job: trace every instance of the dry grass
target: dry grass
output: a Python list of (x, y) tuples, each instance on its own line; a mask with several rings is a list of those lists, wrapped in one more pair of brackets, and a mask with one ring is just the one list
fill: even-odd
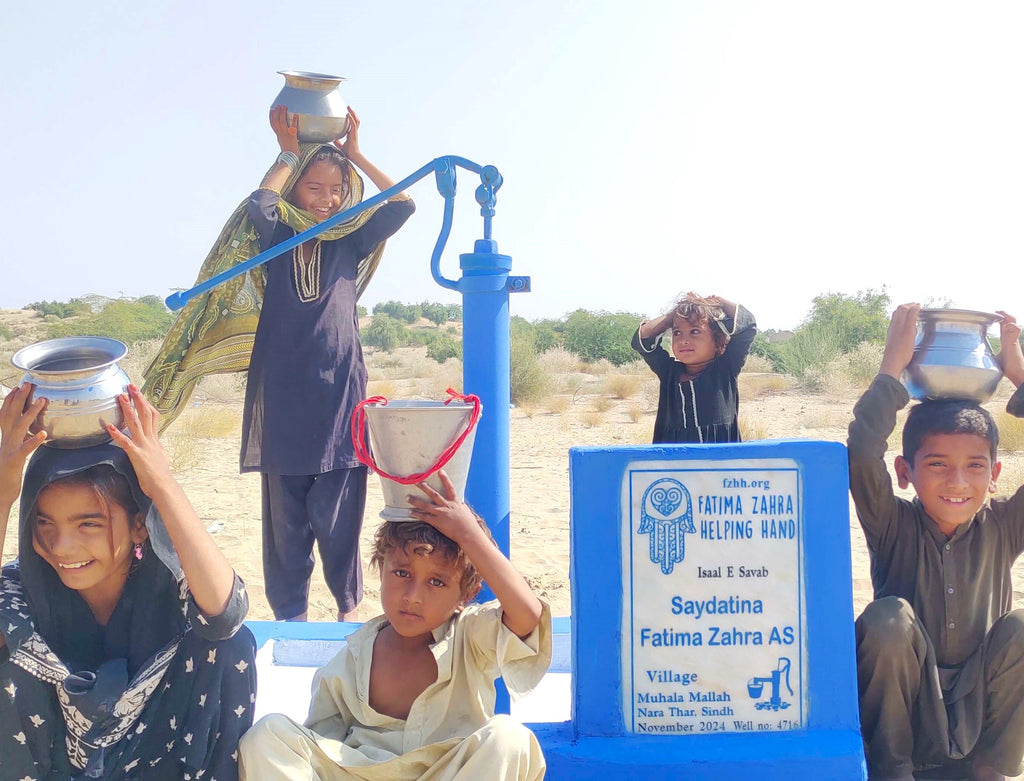
[(571, 372), (564, 375), (557, 375), (554, 384), (561, 392), (574, 395), (584, 390), (589, 382), (587, 375), (576, 372)]
[(595, 428), (600, 426), (605, 420), (605, 412), (594, 409), (581, 414), (580, 419), (584, 426), (588, 428)]
[(205, 405), (191, 406), (184, 410), (169, 430), (176, 436), (189, 440), (204, 438), (215, 439), (222, 439), (238, 436), (240, 432), (240, 417), (239, 410), (233, 406), (211, 404)]
[(743, 372), (738, 376), (738, 387), (741, 399), (753, 399), (763, 396), (773, 395), (791, 390), (793, 386), (793, 380), (789, 376), (774, 373), (768, 374), (756, 374)]
[(768, 428), (761, 419), (752, 420), (744, 416), (740, 416), (739, 423), (740, 436), (744, 442), (759, 440), (763, 440), (768, 438)]
[(563, 413), (568, 409), (572, 402), (571, 397), (564, 395), (554, 395), (547, 398), (544, 403), (545, 410), (551, 413), (559, 414)]
[(585, 373), (599, 376), (611, 373), (616, 371), (615, 366), (609, 361), (603, 358), (593, 363), (581, 363), (579, 369)]
[(1018, 418), (1011, 415), (1004, 410), (995, 413), (994, 417), (999, 433), (1001, 449), (1009, 453), (1017, 453), (1024, 449), (1024, 419)]
[(643, 418), (644, 414), (643, 408), (635, 404), (627, 408), (626, 415), (632, 423), (638, 423)]
[(821, 389), (830, 394), (843, 396), (861, 392), (868, 387), (878, 371), (885, 345), (864, 342), (850, 352), (839, 356), (829, 363), (822, 374)]
[(563, 375), (575, 372), (580, 363), (580, 358), (574, 353), (561, 347), (556, 347), (546, 351), (539, 356), (538, 360), (543, 369), (550, 375)]
[(368, 396), (382, 396), (388, 399), (392, 399), (396, 397), (397, 392), (397, 385), (394, 381), (386, 379), (370, 380), (367, 386), (367, 392)]
[(592, 404), (593, 410), (601, 414), (608, 412), (614, 405), (614, 401), (606, 396), (600, 395), (595, 397), (594, 398)]
[(631, 398), (639, 392), (643, 382), (641, 377), (633, 374), (609, 374), (604, 377), (601, 383), (602, 394), (621, 400)]
[(771, 373), (775, 371), (774, 367), (770, 360), (762, 356), (758, 355), (748, 354), (741, 372), (760, 373)]

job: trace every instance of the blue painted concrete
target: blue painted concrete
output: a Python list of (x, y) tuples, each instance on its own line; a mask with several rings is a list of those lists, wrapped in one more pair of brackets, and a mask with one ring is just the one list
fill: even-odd
[[(572, 591), (572, 723), (538, 728), (553, 779), (641, 778), (738, 779), (801, 778), (862, 779), (866, 776), (858, 718), (849, 537), (847, 458), (844, 446), (832, 442), (776, 441), (721, 445), (676, 445), (643, 447), (575, 448), (570, 451), (570, 480), (572, 493), (570, 571)], [(678, 460), (683, 469), (687, 460), (735, 460), (791, 458), (799, 467), (803, 510), (804, 621), (806, 628), (808, 706), (803, 729), (785, 732), (672, 736), (631, 734), (625, 729), (622, 708), (622, 534), (621, 491), (627, 463)]]

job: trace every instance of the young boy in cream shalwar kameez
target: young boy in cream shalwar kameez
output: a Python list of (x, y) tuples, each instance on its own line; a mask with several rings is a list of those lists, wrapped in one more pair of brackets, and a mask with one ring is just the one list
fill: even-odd
[[(485, 527), (465, 504), (456, 500), (453, 486), (443, 471), (444, 497), (425, 485), (419, 486), (431, 501), (410, 497), (418, 523), (385, 523), (377, 533), (373, 563), (380, 567), (383, 615), (371, 620), (348, 638), (347, 647), (315, 675), (309, 715), (303, 727), (279, 713), (265, 717), (244, 735), (240, 747), (240, 778), (261, 781), (276, 779), (403, 779), (525, 781), (543, 778), (546, 765), (537, 740), (531, 731), (504, 715), (494, 716), (494, 678), (502, 676), (513, 698), (528, 693), (546, 673), (551, 659), (551, 614), (493, 542)], [(499, 599), (483, 604), (467, 604), (479, 590), (482, 577)]]

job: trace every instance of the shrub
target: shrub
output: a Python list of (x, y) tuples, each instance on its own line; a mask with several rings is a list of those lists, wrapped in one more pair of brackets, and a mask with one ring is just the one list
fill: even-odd
[(548, 373), (560, 375), (569, 373), (575, 371), (580, 362), (579, 357), (572, 353), (562, 347), (553, 347), (543, 351), (539, 359), (542, 365)]
[(994, 417), (1000, 436), (1000, 448), (1009, 453), (1016, 453), (1024, 448), (1024, 420), (1011, 415), (1003, 410), (996, 412)]
[(43, 317), (48, 315), (63, 319), (69, 317), (83, 315), (92, 313), (91, 307), (84, 301), (79, 298), (73, 298), (66, 302), (50, 301), (41, 301), (28, 304), (25, 308), (39, 312)]
[(634, 404), (627, 409), (627, 415), (632, 423), (638, 423), (642, 419), (644, 412), (642, 408), (638, 405)]
[(446, 305), (434, 302), (422, 302), (420, 305), (422, 316), (436, 325), (439, 326), (448, 321), (448, 308)]
[(415, 323), (419, 318), (421, 314), (421, 310), (419, 305), (409, 305), (396, 301), (387, 301), (376, 304), (373, 308), (373, 315), (382, 314), (390, 316), (396, 320), (404, 321), (410, 324)]
[(462, 343), (447, 336), (439, 336), (427, 347), (427, 356), (439, 363), (443, 363), (450, 358), (462, 359)]
[(780, 370), (797, 378), (803, 382), (811, 381), (813, 372), (820, 375), (829, 363), (840, 354), (839, 341), (833, 333), (819, 329), (801, 329), (790, 339), (779, 345), (777, 357)]
[(7, 324), (0, 324), (0, 340), (9, 340), (13, 338), (13, 332)]
[(363, 343), (389, 353), (393, 351), (404, 339), (406, 330), (403, 324), (386, 314), (379, 314), (375, 313), (362, 338)]
[(626, 399), (630, 398), (638, 393), (642, 384), (642, 380), (638, 375), (622, 374), (610, 374), (605, 376), (602, 382), (602, 392), (617, 399)]
[(641, 317), (637, 315), (626, 313), (591, 312), (580, 309), (570, 314), (565, 322), (563, 343), (566, 348), (580, 356), (583, 361), (595, 362), (603, 358), (618, 366), (632, 361), (636, 357), (630, 345), (633, 334)]
[(768, 373), (772, 372), (776, 369), (770, 359), (761, 355), (752, 354), (748, 354), (741, 371), (745, 373)]
[(826, 294), (815, 297), (812, 302), (812, 309), (799, 330), (816, 331), (830, 334), (838, 351), (844, 353), (852, 351), (863, 342), (884, 342), (889, 322), (887, 312), (891, 298), (883, 291), (863, 290), (852, 296), (836, 293)]
[(524, 333), (511, 337), (510, 347), (511, 365), (510, 383), (511, 387), (511, 401), (517, 405), (534, 402), (544, 397), (550, 391), (551, 380), (540, 364), (536, 350), (531, 340)]
[(165, 335), (173, 320), (173, 315), (157, 296), (146, 296), (138, 299), (125, 298), (109, 301), (99, 312), (86, 314), (71, 320), (62, 320), (50, 324), (47, 331), (49, 338), (86, 335), (102, 336), (117, 339), (128, 344), (151, 339), (160, 339)]

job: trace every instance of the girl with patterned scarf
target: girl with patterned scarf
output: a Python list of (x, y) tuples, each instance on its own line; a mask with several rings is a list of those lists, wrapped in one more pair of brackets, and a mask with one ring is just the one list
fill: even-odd
[(130, 436), (109, 427), (114, 443), (74, 450), (41, 447), (46, 435), (28, 433), (46, 402), (32, 399), (33, 387), (27, 384), (9, 394), (0, 407), (0, 547), (20, 487), (18, 558), (3, 568), (0, 580), (0, 779), (123, 779), (237, 778), (237, 741), (251, 723), (255, 694), (254, 639), (242, 623), (248, 607), (244, 586), (211, 538), (174, 478), (157, 434), (159, 415), (134, 386), (118, 399)]
[[(366, 471), (356, 458), (348, 426), (355, 405), (365, 397), (367, 376), (360, 343), (356, 302), (379, 262), (385, 240), (402, 226), (416, 208), (402, 193), (193, 301), (183, 310), (146, 375), (145, 392), (172, 419), (204, 373), (248, 370), (242, 429), (240, 470), (261, 472), (263, 505), (263, 568), (268, 602), (278, 620), (306, 620), (314, 540), (320, 549), (326, 582), (336, 600), (339, 619), (352, 618), (363, 594), (359, 540), (365, 503)], [(355, 169), (360, 168), (381, 191), (395, 184), (363, 155), (359, 147), (359, 118), (349, 109), (349, 131), (343, 143), (300, 145), (283, 105), (271, 109), (270, 121), (282, 151), (260, 186), (233, 215), (199, 274), (202, 281), (360, 202), (363, 182)]]

